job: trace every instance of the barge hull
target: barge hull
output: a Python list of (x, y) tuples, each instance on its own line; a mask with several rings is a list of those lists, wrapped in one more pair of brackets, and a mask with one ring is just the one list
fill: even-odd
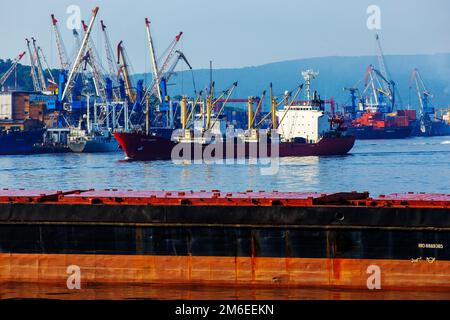
[(0, 282), (66, 283), (69, 266), (79, 266), (83, 284), (106, 284), (123, 283), (133, 284), (235, 286), (340, 287), (366, 290), (371, 271), (374, 266), (380, 270), (382, 289), (417, 289), (450, 290), (450, 195), (405, 194), (371, 197), (366, 193), (339, 193), (335, 194), (263, 192), (222, 193), (216, 190), (209, 192), (125, 191), (104, 190), (47, 191), (0, 190)]
[(80, 267), (81, 287), (99, 284), (156, 285), (160, 286), (193, 285), (232, 286), (245, 287), (250, 286), (273, 287), (318, 287), (349, 288), (367, 290), (367, 283), (371, 266), (378, 266), (381, 271), (381, 288), (388, 290), (424, 289), (431, 290), (450, 290), (450, 261), (437, 261), (430, 263), (423, 261), (416, 263), (406, 260), (356, 259), (286, 258), (216, 257), (184, 256), (98, 255), (34, 254), (7, 254), (1, 253), (0, 258), (1, 271), (0, 283), (15, 282), (58, 284), (65, 284), (68, 277), (67, 267), (75, 265)]

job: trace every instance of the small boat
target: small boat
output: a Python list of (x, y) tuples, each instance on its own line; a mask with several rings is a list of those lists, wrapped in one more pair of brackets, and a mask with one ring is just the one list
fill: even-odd
[(79, 153), (90, 153), (113, 152), (119, 150), (119, 146), (117, 142), (114, 138), (112, 134), (107, 130), (101, 131), (94, 130), (90, 133), (83, 129), (73, 128), (70, 133), (68, 137), (68, 146), (72, 152)]

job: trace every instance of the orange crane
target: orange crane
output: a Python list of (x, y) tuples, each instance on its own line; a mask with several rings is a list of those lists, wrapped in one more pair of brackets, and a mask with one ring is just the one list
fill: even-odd
[(134, 90), (133, 91), (133, 86), (128, 69), (129, 67), (125, 53), (125, 50), (123, 46), (123, 41), (120, 41), (117, 47), (117, 63), (119, 67), (118, 76), (122, 75), (123, 78), (125, 83), (125, 89), (131, 103), (135, 103), (136, 101), (136, 94)]
[(22, 53), (16, 58), (11, 66), (0, 79), (0, 87), (3, 91), (3, 87), (5, 83), (13, 72), (16, 70), (17, 66), (21, 59), (25, 56), (26, 52), (25, 51)]

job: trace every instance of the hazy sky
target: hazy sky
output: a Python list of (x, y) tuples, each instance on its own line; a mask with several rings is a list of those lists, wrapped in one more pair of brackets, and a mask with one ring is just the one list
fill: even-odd
[[(366, 23), (368, 16), (366, 12), (368, 6), (374, 4), (381, 8), (381, 34), (383, 47), (386, 54), (404, 53), (409, 54), (450, 52), (450, 1), (446, 0), (291, 0), (146, 0), (133, 1), (115, 0), (82, 1), (76, 0), (0, 0), (0, 57), (14, 57), (25, 49), (25, 37), (36, 37), (51, 64), (58, 65), (58, 57), (50, 20), (50, 13), (54, 13), (60, 21), (60, 27), (68, 53), (72, 52), (73, 38), (65, 23), (69, 16), (66, 11), (70, 5), (79, 5), (83, 19), (89, 20), (92, 7), (100, 6), (98, 22), (103, 19), (108, 26), (113, 46), (123, 39), (135, 72), (149, 71), (150, 65), (144, 22), (146, 16), (152, 21), (152, 31), (157, 51), (161, 54), (179, 31), (185, 32), (180, 47), (195, 68), (208, 68), (210, 59), (214, 61), (214, 67), (221, 68), (251, 66), (283, 60), (336, 55), (371, 55), (377, 53), (372, 31), (367, 29)], [(94, 29), (93, 39), (100, 53), (105, 53), (98, 23)]]

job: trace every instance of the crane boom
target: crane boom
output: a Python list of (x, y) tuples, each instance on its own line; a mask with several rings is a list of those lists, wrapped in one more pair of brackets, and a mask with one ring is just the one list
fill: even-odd
[(175, 38), (169, 46), (168, 50), (167, 48), (168, 53), (165, 59), (163, 64), (158, 73), (157, 76), (152, 82), (145, 90), (143, 95), (143, 99), (146, 99), (149, 93), (153, 93), (159, 96), (157, 92), (161, 90), (160, 89), (156, 84), (161, 82), (161, 80), (165, 73), (173, 56), (174, 55), (176, 50), (175, 51), (176, 46), (180, 39), (183, 33), (184, 32), (180, 32)]
[(428, 99), (433, 97), (433, 96), (427, 89), (424, 82), (418, 69), (414, 68), (411, 74), (409, 86), (410, 90), (411, 89), (414, 82), (417, 91), (418, 99), (419, 97), (420, 108), (419, 112), (423, 115), (425, 113), (430, 112), (426, 109), (428, 108)]
[(62, 70), (67, 70), (69, 69), (69, 65), (66, 50), (59, 29), (58, 24), (58, 20), (56, 19), (54, 14), (51, 14), (52, 23), (55, 34), (55, 38), (57, 46), (58, 53), (61, 67)]
[[(97, 96), (101, 97), (106, 102), (106, 86), (103, 75), (100, 70), (101, 68), (98, 63), (94, 48), (91, 39), (88, 39), (87, 47), (86, 48), (87, 52), (84, 58), (84, 60), (88, 62), (91, 68), (95, 87)], [(88, 27), (83, 20), (82, 22), (84, 31), (87, 33)]]
[(30, 62), (31, 74), (33, 83), (34, 91), (39, 92), (37, 91), (41, 91), (36, 73), (35, 66), (35, 62), (33, 58), (33, 55), (31, 50), (30, 43), (29, 39), (25, 39), (27, 43), (27, 47), (30, 58)]
[(89, 37), (94, 23), (99, 9), (99, 7), (95, 7), (93, 10), (93, 15), (86, 31), (80, 48), (74, 63), (69, 74), (66, 85), (63, 92), (61, 99), (63, 100), (65, 97), (67, 93), (71, 88), (73, 84), (74, 77), (80, 66), (86, 48), (88, 44)]
[(47, 87), (46, 82), (44, 75), (42, 64), (39, 53), (39, 51), (36, 45), (36, 39), (34, 38), (32, 38), (32, 40), (34, 51), (36, 58), (36, 65), (38, 73), (39, 80), (40, 82), (40, 86), (42, 90), (43, 91), (47, 91)]
[[(128, 63), (125, 56), (123, 45), (123, 41), (120, 41), (117, 47), (117, 63), (120, 67), (119, 72), (122, 73), (124, 79), (126, 92), (130, 100), (133, 104), (136, 100), (136, 95), (134, 91), (133, 92), (133, 87), (128, 68)], [(119, 62), (122, 61), (122, 64)]]
[(192, 70), (192, 67), (188, 61), (186, 57), (182, 52), (177, 50), (177, 51), (174, 52), (179, 55), (178, 56), (173, 63), (169, 69), (165, 74), (166, 82), (168, 82), (173, 74), (174, 74), (174, 70), (178, 64), (179, 61), (182, 60), (186, 63), (190, 70)]
[(26, 52), (25, 51), (22, 53), (16, 58), (11, 66), (0, 79), (0, 87), (3, 87), (5, 83), (17, 67), (17, 66), (21, 59), (25, 56)]
[(111, 44), (106, 25), (105, 25), (103, 20), (101, 20), (101, 26), (104, 37), (105, 43), (105, 50), (108, 66), (109, 71), (111, 79), (117, 74), (117, 65), (116, 65)]
[[(153, 41), (151, 34), (150, 27), (150, 22), (148, 18), (145, 18), (145, 22), (147, 34), (149, 49), (152, 65), (152, 70), (153, 74), (154, 84), (157, 88), (159, 88), (160, 84), (158, 77), (159, 72), (157, 64), (156, 58)], [(157, 92), (157, 96), (160, 102), (162, 103), (162, 95), (160, 90), (158, 89)]]
[(38, 47), (38, 51), (40, 54), (47, 70), (51, 79), (51, 82), (56, 83), (50, 67), (45, 56), (41, 47)]
[(389, 75), (386, 66), (384, 55), (381, 45), (381, 42), (377, 33), (376, 35), (376, 41), (378, 49), (378, 59), (380, 71), (382, 75), (385, 79), (389, 79)]

